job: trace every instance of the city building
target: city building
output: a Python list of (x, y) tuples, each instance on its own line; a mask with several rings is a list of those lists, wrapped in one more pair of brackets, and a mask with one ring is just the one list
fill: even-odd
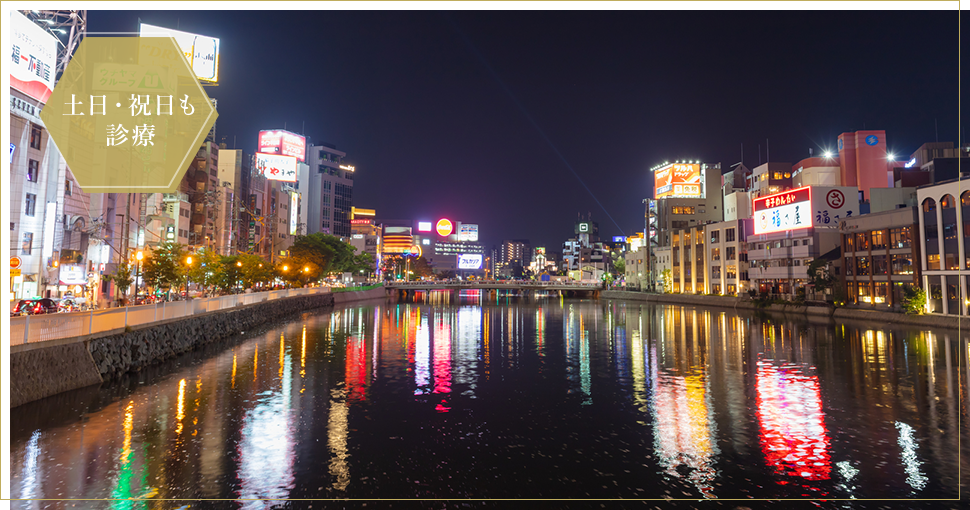
[(753, 199), (753, 231), (747, 235), (748, 248), (749, 278), (754, 289), (759, 293), (785, 296), (792, 299), (808, 284), (807, 267), (815, 259), (822, 256), (831, 257), (830, 252), (841, 247), (839, 228), (842, 220), (859, 215), (859, 202), (856, 188), (848, 186), (836, 187), (808, 186)]
[(841, 228), (842, 259), (839, 280), (845, 292), (845, 304), (900, 311), (906, 286), (921, 286), (920, 253), (920, 243), (912, 241), (919, 238), (919, 219), (916, 207), (904, 207), (845, 219)]
[(922, 246), (919, 252), (923, 286), (927, 299), (927, 312), (946, 315), (967, 315), (967, 285), (965, 272), (970, 268), (970, 262), (967, 258), (967, 247), (970, 243), (970, 229), (965, 218), (970, 217), (970, 194), (965, 180), (957, 179), (918, 188), (917, 193), (919, 204), (918, 212)]
[(793, 165), (791, 169), (792, 179), (792, 188), (798, 188), (805, 186), (841, 186), (841, 168), (839, 158), (831, 155), (827, 156), (823, 155), (822, 157), (811, 157), (804, 159)]
[(708, 224), (704, 226), (708, 249), (707, 263), (708, 267), (704, 280), (706, 284), (704, 292), (708, 294), (727, 295), (740, 295), (748, 291), (749, 286), (747, 246), (747, 234), (753, 231), (753, 221), (749, 218)]
[(856, 187), (860, 194), (860, 202), (870, 199), (870, 188), (892, 187), (892, 159), (887, 149), (886, 135), (884, 130), (868, 130), (843, 133), (837, 139), (838, 153), (838, 159), (840, 166), (840, 186)]
[(307, 233), (321, 232), (348, 239), (351, 235), (352, 197), (355, 167), (344, 163), (345, 153), (328, 144), (309, 146), (307, 160), (309, 167), (306, 186), (301, 186), (308, 201), (307, 210)]
[(517, 239), (515, 240), (504, 240), (500, 246), (500, 262), (503, 266), (512, 265), (517, 265), (521, 267), (528, 267), (532, 262), (532, 253), (530, 241), (523, 239)]
[(751, 176), (751, 182), (749, 189), (752, 194), (752, 198), (760, 197), (785, 191), (792, 188), (792, 167), (791, 163), (783, 162), (768, 162), (753, 168)]
[(379, 270), (381, 259), (381, 227), (375, 224), (376, 211), (372, 209), (363, 209), (354, 207), (352, 210), (351, 227), (352, 231), (351, 236), (350, 243), (356, 250), (357, 254), (367, 253), (371, 258), (375, 271)]
[(562, 252), (562, 270), (567, 271), (569, 277), (574, 280), (589, 281), (601, 281), (605, 274), (611, 272), (613, 267), (609, 251), (599, 239), (598, 223), (588, 220), (581, 220), (574, 224), (574, 231), (575, 237), (564, 241)]
[(672, 163), (664, 163), (653, 168), (654, 178), (654, 199), (650, 207), (655, 210), (655, 221), (651, 226), (651, 236), (655, 237), (657, 246), (670, 246), (672, 242), (671, 233), (676, 230), (684, 230), (695, 226), (723, 220), (723, 205), (721, 173), (721, 163), (701, 163), (697, 161), (683, 161)]
[[(625, 289), (630, 290), (647, 290), (648, 284), (648, 270), (646, 246), (641, 246), (637, 249), (624, 252), (625, 272), (624, 277)], [(669, 247), (665, 247), (666, 253), (669, 253)], [(657, 253), (658, 261), (661, 255)]]

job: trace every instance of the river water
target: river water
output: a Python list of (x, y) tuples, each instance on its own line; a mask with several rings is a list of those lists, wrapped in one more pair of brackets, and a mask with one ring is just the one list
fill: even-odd
[[(420, 294), (411, 302), (371, 302), (323, 313), (307, 313), (293, 321), (246, 334), (237, 342), (196, 352), (104, 386), (67, 393), (17, 408), (12, 416), (11, 484), (13, 498), (116, 499), (91, 505), (100, 508), (153, 508), (150, 499), (240, 499), (239, 503), (201, 502), (192, 506), (264, 508), (264, 499), (329, 498), (438, 498), (825, 499), (913, 499), (958, 498), (961, 436), (966, 439), (968, 344), (957, 332), (789, 316), (769, 316), (725, 309), (615, 301), (503, 298), (489, 301), (481, 294)], [(15, 508), (61, 508), (64, 501), (18, 501)]]

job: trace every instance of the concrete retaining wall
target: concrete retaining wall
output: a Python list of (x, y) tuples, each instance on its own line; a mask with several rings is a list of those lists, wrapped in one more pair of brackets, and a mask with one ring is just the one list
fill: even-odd
[(117, 378), (126, 372), (135, 371), (203, 346), (226, 340), (238, 334), (303, 311), (361, 300), (386, 298), (385, 289), (377, 288), (366, 291), (344, 292), (295, 297), (263, 302), (229, 310), (222, 310), (180, 319), (158, 322), (124, 331), (120, 330), (88, 338), (78, 338), (11, 347), (11, 408), (63, 392), (97, 384)]
[(751, 310), (759, 310), (800, 315), (829, 316), (836, 320), (845, 319), (874, 321), (883, 324), (898, 324), (925, 327), (955, 329), (959, 327), (970, 328), (970, 318), (961, 318), (952, 316), (930, 315), (916, 315), (851, 308), (837, 308), (821, 306), (795, 306), (771, 305), (766, 308), (757, 308), (752, 300), (745, 298), (725, 296), (710, 296), (687, 294), (652, 294), (636, 292), (611, 290), (602, 292), (601, 297), (608, 299), (622, 299), (651, 302)]

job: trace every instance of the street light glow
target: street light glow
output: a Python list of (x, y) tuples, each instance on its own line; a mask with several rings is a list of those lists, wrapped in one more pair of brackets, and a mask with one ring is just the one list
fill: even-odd
[(189, 255), (186, 259), (187, 266), (188, 265), (192, 265), (193, 261), (192, 257), (190, 256)]

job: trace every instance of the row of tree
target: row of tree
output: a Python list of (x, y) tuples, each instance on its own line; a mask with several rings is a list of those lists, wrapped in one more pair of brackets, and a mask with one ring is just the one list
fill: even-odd
[(137, 278), (139, 271), (145, 284), (153, 289), (162, 291), (175, 290), (192, 283), (210, 293), (247, 289), (279, 279), (292, 286), (301, 287), (319, 281), (325, 277), (345, 272), (357, 274), (370, 274), (374, 270), (372, 260), (368, 254), (355, 254), (356, 248), (334, 236), (320, 233), (297, 237), (288, 256), (273, 264), (257, 255), (247, 254), (224, 256), (205, 248), (190, 253), (182, 244), (171, 242), (161, 243), (145, 256), (141, 263), (122, 261), (113, 275), (107, 275), (119, 289), (128, 289)]

